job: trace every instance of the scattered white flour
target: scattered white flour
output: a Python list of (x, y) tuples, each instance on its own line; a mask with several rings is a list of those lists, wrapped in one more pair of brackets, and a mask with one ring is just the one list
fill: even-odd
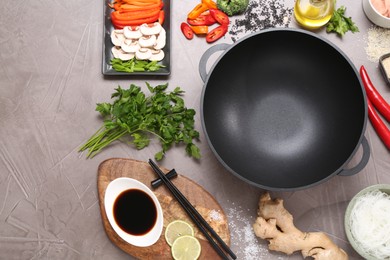
[(367, 56), (368, 60), (372, 61), (373, 62), (378, 62), (380, 57), (381, 56), (387, 53), (390, 53), (390, 30), (379, 27), (374, 26), (374, 27), (369, 28), (366, 41), (366, 45), (365, 49)]
[[(250, 217), (249, 219), (245, 216), (244, 211), (241, 207), (235, 207), (233, 202), (233, 206), (227, 210), (227, 216), (229, 220), (229, 229), (230, 229), (232, 245), (235, 247), (240, 248), (240, 252), (236, 252), (239, 259), (265, 259), (269, 256), (269, 252), (267, 246), (263, 244), (259, 243), (258, 239), (255, 235), (252, 226), (255, 220), (254, 217)], [(241, 253), (244, 256), (240, 256)]]
[(210, 211), (209, 214), (210, 219), (214, 221), (221, 221), (222, 219), (222, 215), (217, 211), (213, 209), (213, 210)]

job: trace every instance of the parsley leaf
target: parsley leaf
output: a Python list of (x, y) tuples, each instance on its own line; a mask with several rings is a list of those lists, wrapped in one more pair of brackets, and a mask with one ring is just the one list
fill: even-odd
[(79, 151), (88, 150), (87, 158), (91, 158), (113, 142), (122, 139), (126, 136), (130, 138), (130, 143), (140, 150), (148, 146), (152, 136), (157, 137), (160, 141), (162, 149), (155, 154), (155, 160), (162, 160), (166, 152), (175, 144), (184, 144), (186, 153), (193, 158), (200, 159), (201, 155), (199, 149), (192, 141), (199, 138), (199, 132), (194, 128), (195, 122), (194, 118), (196, 110), (187, 108), (181, 95), (184, 93), (178, 86), (171, 92), (167, 92), (168, 84), (158, 85), (154, 87), (146, 82), (146, 86), (152, 95), (146, 96), (139, 86), (133, 84), (127, 89), (122, 89), (119, 85), (110, 97), (115, 100), (111, 103), (101, 103), (97, 104), (96, 109), (100, 113), (103, 118), (103, 124), (99, 130), (89, 138)]
[(341, 6), (336, 11), (335, 9), (331, 18), (326, 27), (326, 30), (328, 33), (333, 32), (337, 33), (339, 36), (343, 36), (347, 31), (351, 31), (352, 33), (359, 32), (359, 30), (355, 23), (353, 22), (351, 17), (346, 17), (345, 14), (346, 8), (345, 6)]

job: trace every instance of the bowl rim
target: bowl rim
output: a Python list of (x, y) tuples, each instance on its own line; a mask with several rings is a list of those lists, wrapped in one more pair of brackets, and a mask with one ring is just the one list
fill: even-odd
[(377, 14), (381, 17), (382, 17), (390, 22), (390, 18), (385, 16), (384, 16), (378, 12), (378, 11), (373, 5), (373, 4), (371, 0), (367, 0), (369, 3), (371, 7), (372, 7), (376, 14)]
[[(163, 211), (160, 203), (156, 196), (151, 189), (141, 182), (135, 179), (127, 177), (119, 177), (110, 182), (107, 187), (105, 193), (104, 200), (104, 204), (107, 218), (111, 226), (117, 235), (125, 241), (130, 244), (140, 247), (146, 247), (152, 245), (157, 242), (160, 237), (162, 233), (163, 227)], [(113, 208), (115, 200), (121, 193), (130, 189), (136, 189), (141, 190), (150, 196), (154, 203), (156, 207), (157, 213), (157, 217), (156, 222), (152, 229), (146, 234), (137, 236), (127, 233), (120, 228), (116, 222), (114, 218), (113, 212)]]
[(378, 260), (378, 259), (372, 256), (365, 253), (357, 246), (356, 241), (352, 235), (350, 228), (350, 217), (351, 211), (354, 206), (355, 205), (357, 200), (362, 196), (367, 193), (374, 190), (379, 190), (386, 193), (390, 195), (390, 184), (374, 184), (363, 189), (356, 194), (354, 196), (348, 204), (345, 214), (344, 219), (344, 227), (347, 238), (350, 244), (357, 253), (361, 256), (368, 260)]
[(362, 0), (363, 10), (368, 19), (374, 24), (384, 28), (390, 28), (390, 17), (383, 16), (383, 15), (379, 13), (379, 12), (373, 5), (371, 0)]

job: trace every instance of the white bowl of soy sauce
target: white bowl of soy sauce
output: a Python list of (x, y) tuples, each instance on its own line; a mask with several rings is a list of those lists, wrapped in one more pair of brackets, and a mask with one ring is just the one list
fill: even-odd
[(106, 190), (104, 199), (106, 215), (114, 231), (125, 241), (135, 246), (142, 247), (150, 246), (157, 242), (161, 235), (163, 228), (163, 212), (160, 204), (154, 193), (145, 185), (139, 181), (131, 178), (124, 177), (120, 177), (109, 183)]

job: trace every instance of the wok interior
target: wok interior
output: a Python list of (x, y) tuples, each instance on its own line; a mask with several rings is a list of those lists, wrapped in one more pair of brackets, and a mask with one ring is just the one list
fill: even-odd
[(235, 174), (244, 179), (262, 187), (280, 189), (296, 188), (310, 185), (325, 179), (341, 168), (352, 155), (359, 143), (364, 126), (365, 110), (364, 95), (356, 73), (344, 56), (333, 47), (316, 37), (295, 31), (271, 31), (252, 36), (231, 48), (218, 62), (212, 71), (206, 83), (202, 103), (204, 126), (209, 143), (220, 161)]

